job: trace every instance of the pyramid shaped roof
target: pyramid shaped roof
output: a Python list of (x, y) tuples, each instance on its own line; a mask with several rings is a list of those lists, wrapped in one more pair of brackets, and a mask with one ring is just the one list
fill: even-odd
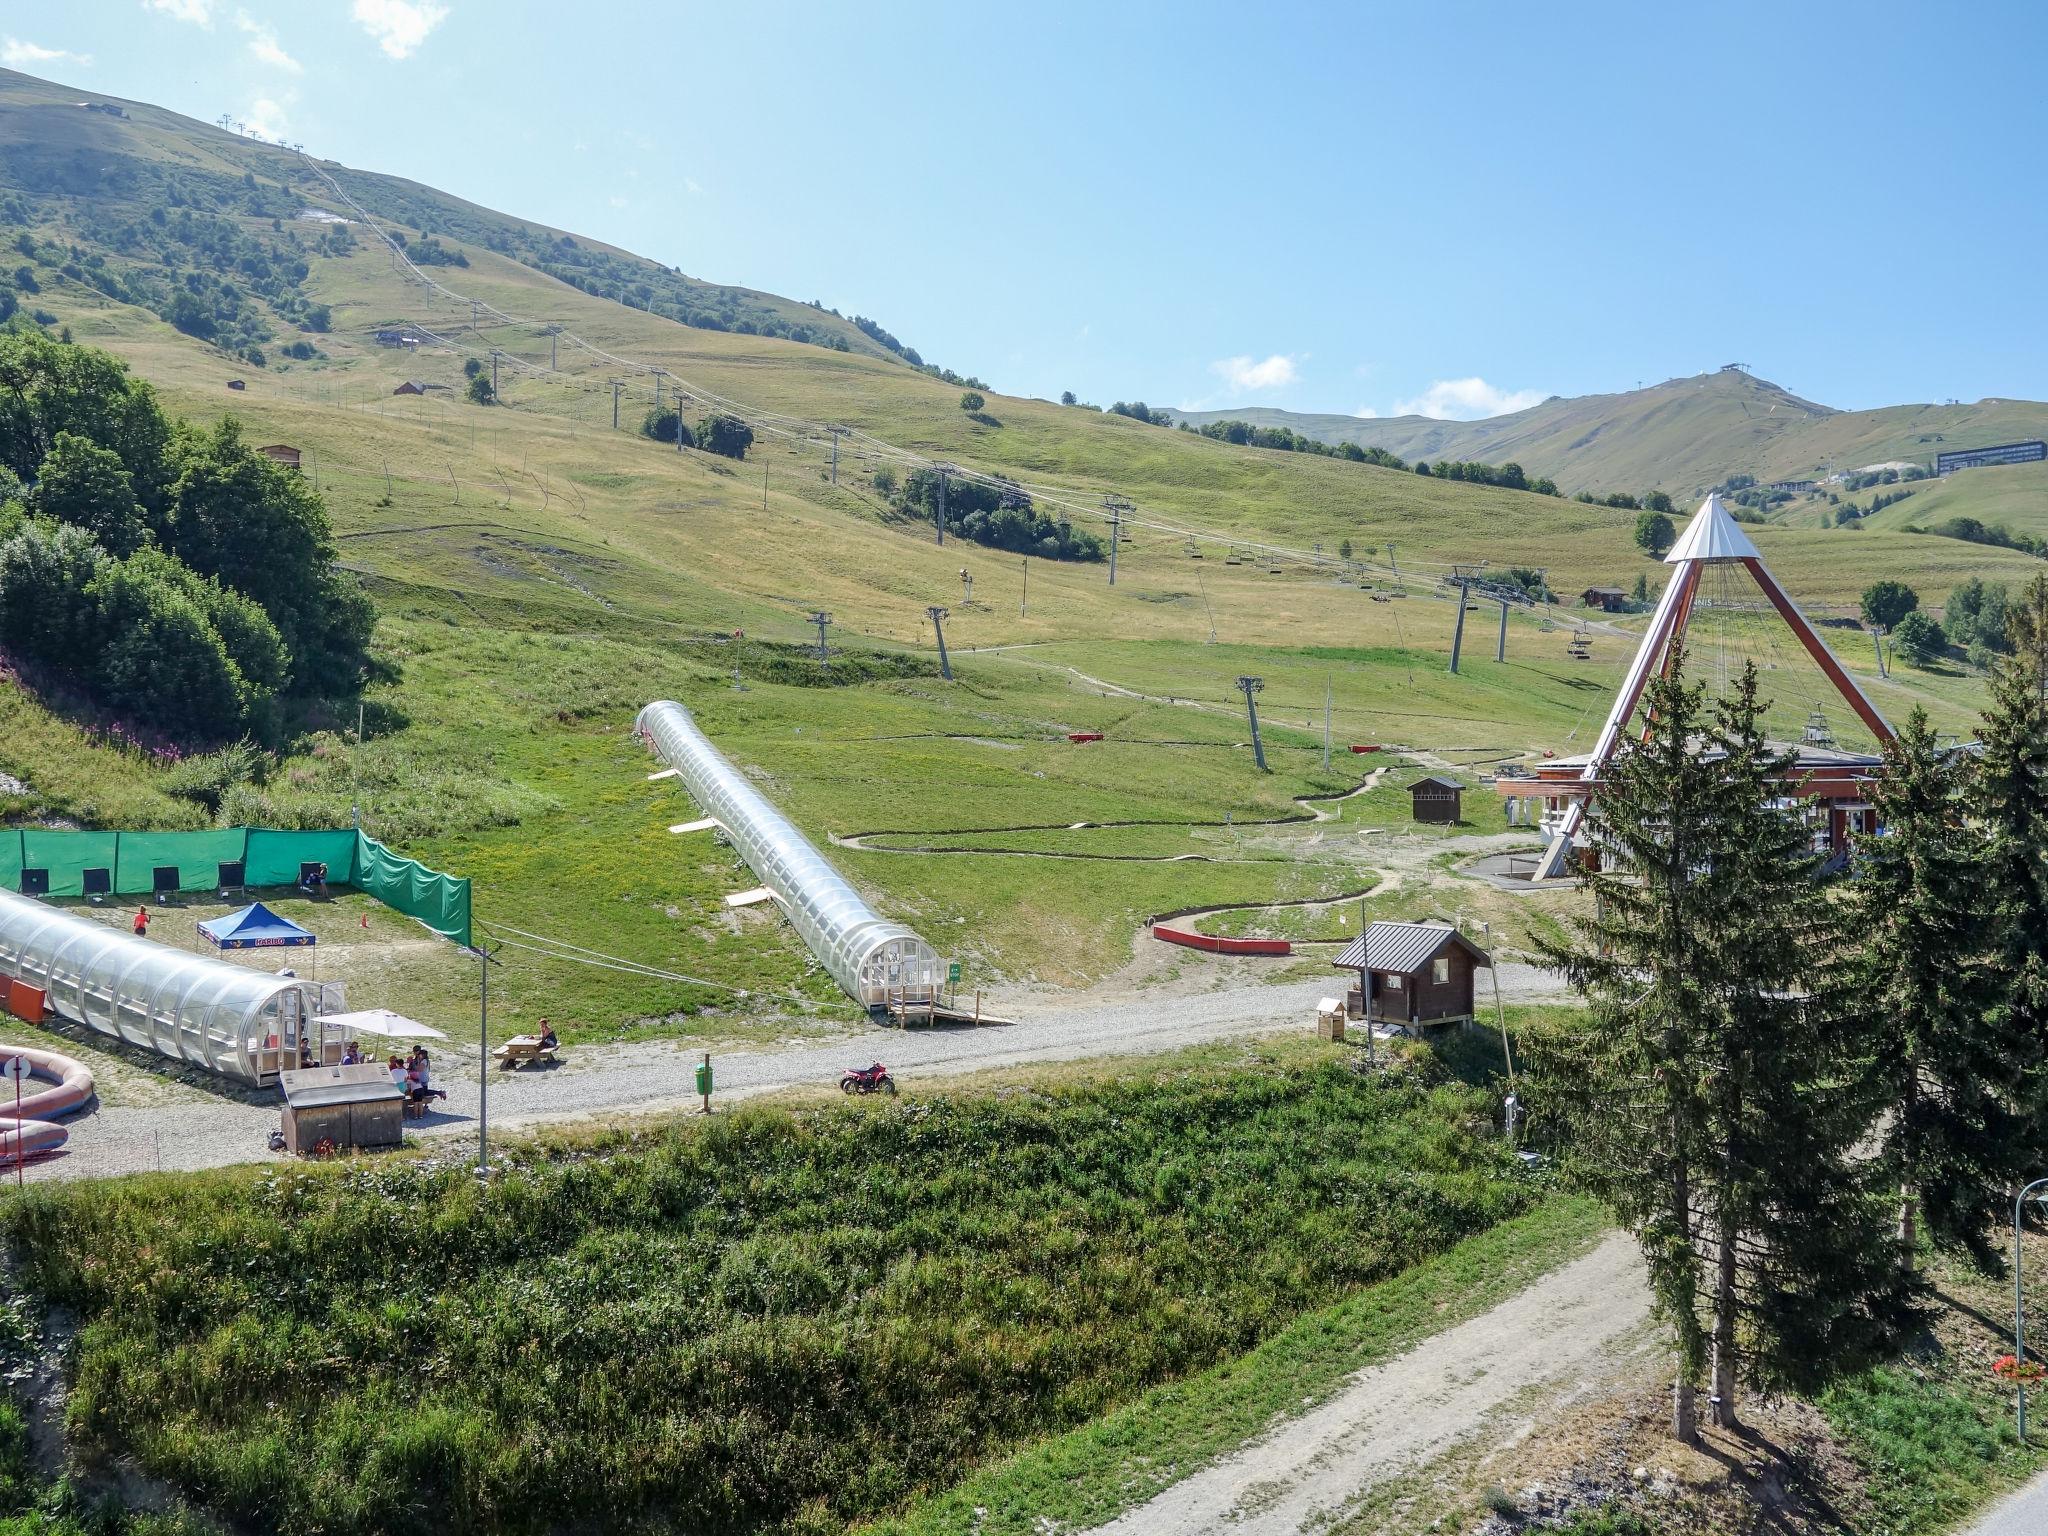
[(1728, 511), (1717, 492), (1708, 495), (1665, 559), (1665, 563), (1721, 562), (1761, 558), (1759, 551)]

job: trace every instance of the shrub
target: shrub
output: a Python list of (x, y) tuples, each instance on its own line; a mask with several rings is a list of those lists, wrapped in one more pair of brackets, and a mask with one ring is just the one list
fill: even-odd
[(640, 427), (642, 435), (661, 443), (676, 444), (679, 431), (682, 438), (681, 446), (687, 448), (695, 445), (695, 440), (682, 416), (680, 409), (649, 409)]
[(714, 413), (706, 417), (697, 424), (693, 434), (696, 446), (706, 451), (737, 460), (743, 460), (754, 439), (754, 432), (743, 420), (721, 413)]
[(1941, 624), (1929, 614), (1917, 610), (1905, 614), (1891, 630), (1894, 646), (1916, 665), (1927, 666), (1945, 654), (1947, 647), (1947, 637)]
[(970, 390), (963, 393), (960, 398), (959, 405), (963, 411), (971, 414), (980, 412), (985, 408), (986, 402), (984, 396), (976, 391)]

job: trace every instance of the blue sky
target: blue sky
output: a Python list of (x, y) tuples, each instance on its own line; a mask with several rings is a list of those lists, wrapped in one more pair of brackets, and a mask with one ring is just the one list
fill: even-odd
[(9, 0), (0, 5), (0, 59), (17, 68), (214, 120), (223, 112), (353, 166), (401, 174), (496, 208), (613, 242), (696, 274), (871, 314), (929, 358), (1013, 392), (1168, 404), (1475, 416), (1556, 394), (1610, 391), (1739, 360), (1801, 394), (1844, 408), (1961, 396), (2048, 396), (2048, 327), (2040, 290), (2048, 221), (2040, 191), (2048, 8), (2037, 4), (1391, 5), (844, 5), (436, 0)]

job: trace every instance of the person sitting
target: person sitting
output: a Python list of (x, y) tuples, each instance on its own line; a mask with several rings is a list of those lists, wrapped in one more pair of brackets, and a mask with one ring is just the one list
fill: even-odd
[(340, 1064), (344, 1066), (362, 1064), (362, 1055), (355, 1041), (351, 1040), (346, 1043)]
[(408, 1070), (406, 1062), (396, 1054), (392, 1054), (388, 1061), (388, 1068), (393, 1085), (402, 1091), (407, 1088)]
[(548, 1019), (544, 1017), (539, 1020), (538, 1033), (540, 1047), (545, 1050), (554, 1050), (558, 1048), (559, 1042), (556, 1032)]

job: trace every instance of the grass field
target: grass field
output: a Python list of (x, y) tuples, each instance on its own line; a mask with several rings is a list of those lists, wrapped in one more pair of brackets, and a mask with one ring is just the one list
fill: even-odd
[[(1241, 1353), (1311, 1312), (1534, 1207), (1542, 1193), (1490, 1131), (1491, 1099), (1418, 1060), (1389, 1079), (1358, 1074), (1328, 1047), (1213, 1047), (1133, 1068), (1072, 1067), (1023, 1079), (1004, 1092), (797, 1111), (755, 1108), (717, 1119), (541, 1145), (486, 1187), (462, 1169), (403, 1163), (132, 1179), (35, 1193), (0, 1217), (24, 1258), (23, 1282), (79, 1316), (70, 1424), (90, 1445), (124, 1450), (233, 1521), (340, 1532), (477, 1531), (668, 1523), (696, 1530), (834, 1530), (945, 1491), (970, 1469)], [(1413, 1335), (1480, 1255), (1359, 1308), (1380, 1316), (1374, 1349)], [(1509, 1230), (1486, 1253), (1553, 1252), (1583, 1232), (1581, 1217)]]

